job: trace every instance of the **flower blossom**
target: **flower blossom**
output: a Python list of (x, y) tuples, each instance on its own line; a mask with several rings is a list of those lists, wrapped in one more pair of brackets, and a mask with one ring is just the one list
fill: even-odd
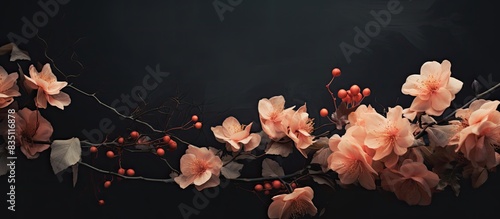
[(226, 118), (221, 126), (212, 127), (211, 129), (215, 136), (217, 141), (222, 143), (226, 143), (226, 148), (231, 151), (236, 152), (240, 150), (242, 144), (245, 151), (250, 151), (257, 147), (261, 140), (261, 135), (254, 133), (250, 133), (252, 123), (246, 125), (241, 125), (239, 121), (235, 118), (231, 116), (231, 117)]
[(328, 158), (328, 164), (331, 169), (339, 174), (339, 179), (342, 184), (351, 184), (357, 182), (359, 182), (361, 186), (367, 189), (372, 190), (376, 188), (375, 181), (375, 175), (377, 175), (377, 171), (372, 166), (372, 157), (365, 151), (364, 140), (365, 132), (360, 126), (354, 126), (346, 130), (346, 135), (343, 135), (338, 145), (334, 146), (331, 148), (333, 152)]
[(45, 64), (43, 67), (41, 72), (39, 73), (33, 65), (30, 66), (29, 71), (30, 77), (25, 75), (25, 83), (28, 88), (37, 90), (37, 95), (35, 99), (36, 106), (45, 109), (47, 106), (47, 102), (51, 105), (63, 110), (64, 106), (68, 106), (71, 101), (69, 95), (61, 91), (61, 89), (67, 86), (67, 82), (63, 82), (57, 81), (56, 77), (53, 73), (49, 64)]
[(375, 149), (375, 153), (373, 157), (374, 160), (380, 160), (384, 159), (385, 166), (389, 167), (394, 165), (398, 161), (398, 157), (406, 153), (408, 148), (413, 144), (414, 140), (414, 134), (413, 136), (411, 125), (408, 119), (402, 117), (402, 112), (403, 110), (401, 106), (397, 106), (393, 108), (389, 108), (386, 118), (379, 114), (375, 114), (365, 121), (367, 136), (366, 134), (365, 142), (366, 146), (370, 148)]
[(38, 157), (39, 153), (44, 151), (50, 147), (50, 143), (37, 143), (40, 142), (49, 142), (51, 136), (53, 132), (53, 128), (50, 122), (43, 117), (38, 110), (33, 111), (27, 108), (24, 108), (16, 113), (16, 132), (18, 144), (21, 146), (21, 150), (24, 155), (29, 159), (34, 159)]
[(19, 88), (16, 83), (16, 82), (18, 78), (18, 74), (16, 73), (8, 74), (2, 66), (0, 66), (0, 108), (4, 108), (11, 104), (14, 100), (14, 96), (15, 97), (22, 95), (19, 92)]
[(301, 152), (304, 157), (308, 157), (304, 150), (314, 143), (314, 136), (311, 134), (314, 129), (312, 119), (309, 118), (309, 114), (307, 113), (307, 109), (305, 104), (296, 111), (287, 118), (285, 123), (288, 128), (287, 136), (294, 141), (296, 148)]
[[(441, 64), (435, 61), (429, 61), (424, 63), (421, 67), (420, 74), (413, 74), (407, 77), (406, 81), (402, 87), (402, 93), (413, 96), (416, 96), (410, 107), (406, 112), (410, 114), (418, 112), (424, 112), (429, 115), (440, 116), (444, 111), (444, 110), (450, 106), (451, 101), (455, 99), (455, 95), (461, 90), (463, 83), (455, 78), (451, 77), (451, 64), (448, 60), (444, 60)], [(414, 117), (415, 113), (409, 117)]]
[(206, 188), (214, 187), (219, 185), (220, 183), (219, 175), (223, 164), (221, 159), (213, 153), (213, 152), (206, 148), (201, 148), (191, 145), (189, 145), (185, 153), (180, 160), (180, 169), (182, 174), (174, 178), (174, 181), (183, 189), (184, 189), (191, 184), (194, 184), (197, 190), (200, 191)]
[(471, 161), (474, 166), (484, 167), (490, 169), (496, 166), (500, 163), (499, 155), (494, 149), (500, 149), (500, 112), (496, 110), (500, 102), (499, 100), (492, 101), (484, 100), (475, 100), (468, 109), (461, 109), (457, 110), (456, 115), (457, 118), (461, 118), (463, 127), (458, 135), (458, 146), (456, 150), (462, 152), (467, 159)]
[(409, 159), (405, 159), (399, 169), (386, 168), (381, 174), (382, 187), (388, 191), (394, 192), (399, 200), (405, 201), (408, 205), (429, 205), (431, 202), (432, 194), (432, 190), (439, 182), (439, 178), (437, 174), (428, 170), (426, 166), (421, 162), (416, 162)]
[(292, 193), (288, 194), (283, 194), (272, 197), (273, 202), (270, 205), (268, 209), (268, 217), (272, 219), (278, 218), (281, 219), (297, 218), (301, 218), (308, 214), (314, 217), (317, 213), (317, 209), (313, 203), (312, 200), (314, 196), (314, 192), (311, 187), (305, 187), (301, 188), (296, 188)]
[(263, 131), (268, 135), (271, 140), (277, 141), (286, 136), (287, 129), (282, 123), (285, 118), (287, 114), (293, 112), (294, 106), (286, 109), (284, 108), (285, 100), (283, 96), (279, 95), (280, 96), (275, 96), (268, 99), (263, 97), (258, 103), (258, 107), (259, 117)]

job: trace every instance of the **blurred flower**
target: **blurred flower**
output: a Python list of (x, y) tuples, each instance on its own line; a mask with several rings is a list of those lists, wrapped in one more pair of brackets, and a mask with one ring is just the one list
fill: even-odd
[(226, 143), (226, 148), (231, 151), (236, 152), (240, 150), (242, 144), (244, 147), (244, 151), (250, 151), (257, 147), (261, 140), (261, 135), (254, 133), (250, 133), (252, 125), (252, 123), (246, 126), (241, 124), (237, 119), (231, 116), (224, 120), (222, 126), (211, 127), (211, 129), (215, 136), (217, 141), (222, 143)]
[(49, 64), (45, 64), (43, 67), (41, 72), (39, 73), (33, 65), (30, 66), (29, 71), (30, 77), (25, 75), (25, 83), (28, 88), (37, 90), (37, 95), (35, 101), (37, 107), (45, 109), (47, 106), (47, 102), (51, 105), (62, 109), (70, 104), (71, 100), (68, 94), (67, 94), (59, 90), (67, 86), (67, 82), (59, 82), (56, 77), (53, 73)]
[(293, 112), (293, 107), (285, 109), (284, 108), (285, 101), (283, 96), (275, 96), (268, 99), (263, 97), (258, 103), (258, 108), (259, 116), (262, 128), (264, 132), (268, 135), (271, 140), (277, 141), (286, 136), (286, 127), (281, 123), (285, 118), (285, 114)]
[(18, 74), (16, 73), (8, 74), (2, 66), (0, 66), (0, 108), (2, 108), (6, 107), (11, 104), (14, 100), (13, 96), (14, 97), (21, 96), (20, 92), (19, 94), (19, 89), (16, 83), (16, 82), (18, 78)]
[(421, 66), (420, 74), (413, 74), (408, 77), (402, 87), (402, 93), (413, 96), (415, 97), (408, 111), (404, 112), (410, 117), (414, 117), (413, 112), (424, 112), (430, 115), (439, 116), (443, 113), (445, 109), (449, 107), (456, 94), (461, 90), (463, 83), (455, 78), (451, 77), (451, 64), (448, 60), (444, 60), (441, 64), (435, 61), (430, 61), (426, 62)]
[(50, 147), (50, 143), (39, 143), (42, 142), (50, 142), (50, 138), (53, 132), (53, 128), (50, 122), (43, 117), (38, 110), (33, 111), (27, 108), (22, 108), (24, 109), (18, 111), (15, 116), (16, 120), (16, 132), (18, 144), (21, 146), (21, 150), (23, 154), (25, 154), (28, 159), (34, 159), (38, 157), (40, 152), (44, 151)]
[(305, 187), (301, 188), (296, 188), (292, 193), (288, 194), (277, 195), (272, 198), (273, 201), (270, 205), (268, 209), (268, 217), (272, 219), (278, 218), (280, 219), (299, 218), (303, 217), (308, 214), (314, 217), (317, 213), (317, 209), (313, 203), (312, 200), (314, 196), (314, 192), (311, 187)]
[(200, 191), (206, 188), (214, 187), (219, 185), (220, 183), (219, 175), (223, 164), (221, 159), (208, 149), (206, 148), (201, 148), (191, 145), (189, 145), (185, 153), (180, 160), (180, 167), (182, 174), (174, 178), (174, 180), (180, 187), (184, 189), (191, 184), (194, 184), (197, 190)]
[(365, 141), (366, 146), (370, 148), (375, 149), (375, 153), (373, 157), (374, 160), (379, 160), (384, 159), (384, 162), (387, 167), (393, 166), (397, 161), (398, 157), (406, 153), (408, 148), (414, 143), (414, 136), (412, 132), (412, 128), (408, 119), (402, 117), (402, 112), (403, 110), (401, 106), (397, 106), (393, 108), (389, 108), (386, 118), (379, 114), (374, 114), (365, 121), (367, 134)]
[(404, 161), (399, 169), (386, 168), (381, 174), (382, 187), (386, 190), (396, 193), (397, 198), (405, 202), (410, 205), (429, 205), (431, 202), (432, 194), (432, 190), (439, 182), (439, 178), (437, 174), (428, 170), (425, 164), (408, 159)]

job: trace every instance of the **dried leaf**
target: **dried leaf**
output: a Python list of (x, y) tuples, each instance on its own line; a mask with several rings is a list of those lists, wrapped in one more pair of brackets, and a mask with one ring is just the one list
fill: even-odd
[(323, 184), (328, 186), (333, 189), (334, 189), (335, 185), (335, 182), (327, 176), (323, 175), (311, 175), (311, 176), (313, 180), (314, 181), (319, 184)]
[(284, 143), (274, 141), (270, 141), (272, 142), (269, 142), (268, 146), (265, 151), (266, 154), (275, 155), (280, 155), (284, 157), (288, 157), (291, 152), (292, 154), (294, 145), (293, 146), (293, 141), (288, 141)]
[(172, 178), (172, 179), (179, 176), (179, 174), (177, 172), (173, 171), (168, 175)]
[(251, 154), (242, 154), (238, 155), (235, 159), (236, 160), (252, 160), (256, 159), (256, 156), (255, 156)]
[(231, 162), (226, 165), (222, 167), (221, 172), (224, 177), (228, 179), (234, 179), (239, 177), (240, 176), (240, 172), (244, 165), (236, 162)]
[(481, 85), (479, 81), (475, 80), (474, 80), (471, 85), (472, 90), (476, 96), (477, 95), (480, 94), (481, 89)]
[(0, 47), (0, 55), (4, 55), (5, 54), (10, 53), (10, 61), (25, 60), (31, 61), (29, 60), (31, 60), (28, 53), (19, 49), (16, 44), (12, 43), (8, 43), (10, 44), (6, 44)]
[(267, 158), (263, 160), (262, 167), (262, 176), (265, 177), (280, 177), (285, 175), (284, 172), (283, 168), (275, 161), (269, 158)]
[(75, 164), (79, 161), (81, 157), (81, 153), (80, 140), (77, 138), (73, 138), (66, 140), (54, 140), (51, 146), (50, 160), (54, 173), (56, 174)]

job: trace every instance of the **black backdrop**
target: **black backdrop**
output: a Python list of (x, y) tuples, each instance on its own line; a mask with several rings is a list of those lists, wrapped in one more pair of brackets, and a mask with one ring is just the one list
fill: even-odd
[[(213, 138), (209, 127), (221, 124), (224, 118), (233, 115), (243, 123), (254, 122), (253, 131), (259, 131), (257, 103), (260, 98), (283, 94), (289, 106), (307, 103), (309, 112), (318, 125), (327, 122), (317, 114), (321, 107), (333, 108), (325, 87), (333, 67), (340, 67), (344, 73), (334, 84), (335, 89), (347, 87), (355, 83), (372, 89), (373, 95), (364, 101), (379, 109), (396, 105), (408, 106), (412, 99), (399, 91), (408, 74), (417, 73), (424, 61), (449, 59), (452, 64), (452, 76), (464, 81), (464, 88), (457, 96), (456, 104), (460, 105), (471, 93), (470, 85), (475, 78), (485, 85), (499, 79), (495, 64), (499, 58), (496, 51), (498, 13), (488, 1), (400, 0), (401, 13), (392, 14), (390, 21), (370, 38), (370, 42), (347, 60), (340, 47), (342, 42), (355, 46), (355, 27), (362, 28), (376, 19), (369, 12), (387, 10), (387, 1), (350, 1), (346, 0), (314, 1), (193, 1), (67, 1), (38, 30), (38, 36), (30, 37), (23, 35), (24, 17), (31, 21), (42, 8), (37, 1), (2, 1), (0, 8), (2, 44), (8, 42), (8, 33), (24, 36), (27, 41), (18, 46), (30, 52), (32, 59), (42, 63), (50, 62), (45, 52), (64, 73), (78, 75), (68, 80), (77, 87), (89, 92), (97, 92), (104, 102), (109, 103), (132, 91), (148, 73), (147, 66), (171, 73), (158, 87), (147, 93), (146, 102), (150, 108), (166, 103), (172, 104), (171, 97), (179, 97), (188, 104), (183, 104), (173, 117), (170, 126), (179, 125), (197, 113), (204, 124), (203, 129), (175, 133), (196, 145), (222, 147)], [(35, 160), (27, 160), (21, 155), (16, 167), (16, 213), (1, 213), (9, 218), (28, 218), (35, 216), (62, 218), (182, 218), (178, 208), (179, 203), (191, 205), (195, 194), (191, 189), (181, 190), (177, 185), (138, 181), (120, 181), (108, 189), (102, 189), (103, 176), (81, 166), (77, 186), (72, 189), (70, 173), (57, 177), (52, 172), (49, 161), (50, 149)], [(395, 198), (393, 194), (356, 188), (333, 191), (310, 182), (315, 191), (314, 201), (319, 210), (326, 209), (320, 218), (358, 218), (372, 216), (428, 217), (437, 216), (464, 218), (493, 215), (500, 204), (499, 175), (494, 173), (480, 189), (472, 189), (468, 181), (463, 182), (461, 195), (457, 198), (448, 190), (434, 195), (432, 206), (410, 207)], [(118, 119), (114, 114), (91, 99), (70, 89), (64, 90), (72, 96), (72, 104), (63, 111), (51, 107), (43, 112), (55, 128), (53, 139), (86, 138), (83, 132), (98, 128), (101, 119), (110, 119), (116, 126), (109, 138), (125, 135), (131, 130), (148, 131), (143, 125)], [(258, 196), (246, 190), (254, 185), (232, 182), (192, 218), (265, 218), (271, 196)], [(124, 156), (124, 165), (132, 166), (141, 175), (153, 177), (168, 177), (168, 167), (152, 155)], [(285, 169), (292, 172), (304, 162), (296, 151), (285, 163)], [(181, 143), (178, 150), (166, 156), (176, 168), (186, 147)], [(165, 115), (152, 113), (144, 118), (156, 126), (164, 125)], [(116, 162), (100, 158), (96, 164), (105, 169), (116, 170)], [(250, 166), (242, 171), (246, 177), (259, 176), (259, 168)], [(221, 2), (229, 8), (220, 17), (213, 2)], [(2, 65), (10, 72), (17, 70), (3, 58)], [(106, 199), (106, 206), (96, 205), (99, 198)], [(90, 156), (85, 156), (84, 161), (92, 162)], [(2, 193), (7, 193), (7, 186), (2, 186)], [(500, 97), (497, 92), (488, 98)]]

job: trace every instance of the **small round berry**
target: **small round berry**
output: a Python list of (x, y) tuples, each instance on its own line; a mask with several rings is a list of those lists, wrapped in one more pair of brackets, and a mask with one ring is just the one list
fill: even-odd
[(345, 89), (340, 89), (337, 94), (337, 96), (341, 99), (345, 99), (343, 98), (347, 97), (348, 93), (347, 92)]
[(202, 127), (202, 123), (200, 122), (196, 122), (194, 126), (196, 129), (201, 129)]
[(91, 146), (90, 148), (90, 152), (93, 153), (97, 153), (98, 152), (98, 148), (95, 146)]
[(193, 115), (191, 118), (192, 123), (193, 122), (197, 122), (199, 118), (198, 117), (197, 115)]
[(357, 85), (352, 85), (350, 89), (350, 91), (353, 97), (354, 96), (356, 96), (359, 92), (360, 94), (360, 87)]
[(158, 148), (156, 151), (157, 155), (160, 156), (164, 156), (165, 154), (165, 150), (162, 148)]
[(365, 96), (370, 96), (371, 92), (372, 91), (368, 88), (364, 88), (362, 92), (363, 96), (364, 96), (367, 97)]
[(130, 133), (130, 137), (134, 139), (140, 138), (139, 137), (139, 132), (135, 131), (133, 131)]
[(332, 71), (332, 75), (335, 77), (339, 77), (341, 74), (341, 70), (338, 68), (334, 68)]
[(361, 93), (359, 93), (351, 99), (355, 102), (360, 102), (362, 100), (363, 96)]
[(119, 144), (123, 144), (124, 142), (124, 138), (123, 137), (119, 137), (117, 141)]
[(341, 100), (344, 102), (349, 103), (353, 102), (352, 101), (352, 100), (351, 96), (347, 96)]
[(297, 184), (294, 182), (292, 183), (291, 184), (290, 186), (294, 189), (297, 188)]
[(265, 182), (264, 187), (266, 190), (271, 190), (272, 189), (272, 185), (270, 183), (266, 183)]
[(269, 195), (271, 193), (267, 190), (265, 191), (264, 192), (265, 195)]
[(114, 158), (115, 155), (113, 151), (107, 151), (106, 154), (107, 157), (110, 158)]
[(102, 199), (98, 201), (98, 203), (101, 207), (102, 206), (105, 204), (104, 199), (103, 201)]
[(177, 145), (178, 146), (176, 141), (172, 140), (169, 142), (169, 151), (174, 151), (177, 149)]
[(273, 188), (276, 189), (280, 189), (282, 185), (281, 181), (277, 180), (274, 180), (272, 183)]
[(256, 184), (254, 188), (255, 191), (259, 192), (263, 190), (263, 186), (260, 184)]
[(320, 115), (321, 117), (325, 117), (328, 116), (328, 112), (329, 113), (327, 109), (326, 108), (322, 108), (320, 111)]
[(135, 171), (132, 169), (127, 169), (126, 173), (127, 173), (128, 176), (134, 176), (135, 175)]
[(118, 174), (123, 175), (124, 175), (126, 171), (125, 170), (124, 168), (119, 168), (118, 170)]
[(104, 188), (109, 188), (111, 185), (111, 181), (105, 181), (104, 186)]
[(163, 142), (164, 142), (168, 144), (171, 140), (171, 137), (168, 135), (166, 135), (162, 138)]

